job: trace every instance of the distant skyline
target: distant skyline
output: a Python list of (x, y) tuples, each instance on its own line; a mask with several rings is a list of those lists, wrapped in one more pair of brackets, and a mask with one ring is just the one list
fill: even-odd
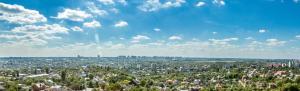
[(59, 57), (80, 55), (85, 56), (96, 56), (98, 55), (105, 56), (134, 55), (139, 56), (170, 56), (197, 57), (240, 58), (279, 58), (300, 59), (300, 0), (0, 0), (0, 57), (13, 56), (34, 56), (38, 57), (55, 56)]

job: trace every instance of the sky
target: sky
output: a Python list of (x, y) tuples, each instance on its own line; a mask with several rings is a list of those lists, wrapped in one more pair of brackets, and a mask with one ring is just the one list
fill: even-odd
[(172, 56), (218, 58), (277, 58), (300, 59), (300, 1), (298, 0), (0, 0), (0, 57), (20, 56), (25, 57), (29, 56), (36, 57), (53, 57), (74, 56), (78, 55), (87, 56), (94, 56), (98, 55), (105, 56), (133, 55), (140, 56)]

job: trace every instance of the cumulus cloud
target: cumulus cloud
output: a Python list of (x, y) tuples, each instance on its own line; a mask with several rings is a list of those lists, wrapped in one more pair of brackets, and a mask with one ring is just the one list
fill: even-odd
[(69, 29), (66, 28), (58, 24), (54, 24), (48, 25), (50, 24), (45, 24), (40, 26), (38, 25), (27, 25), (13, 28), (12, 31), (12, 32), (19, 33), (27, 33), (38, 32), (48, 34), (62, 33), (67, 34)]
[(118, 0), (118, 2), (124, 5), (127, 5), (127, 1), (125, 0)]
[[(13, 28), (11, 31), (11, 34), (4, 34), (0, 35), (0, 38), (4, 38), (10, 40), (12, 40), (13, 41), (8, 43), (10, 44), (15, 45), (31, 46), (40, 45), (45, 45), (49, 42), (47, 40), (63, 39), (58, 35), (63, 34), (68, 34), (68, 30), (70, 30), (66, 28), (57, 24), (53, 24), (49, 25), (50, 24), (45, 24), (43, 25), (27, 25)], [(7, 40), (6, 42), (3, 43), (7, 43)]]
[(161, 29), (157, 28), (152, 29), (157, 32), (161, 31)]
[(182, 40), (182, 37), (178, 36), (171, 36), (170, 35), (169, 40)]
[(255, 38), (251, 37), (247, 37), (247, 38), (244, 39), (246, 40), (253, 40)]
[(213, 0), (212, 3), (219, 6), (224, 6), (226, 4), (224, 0)]
[(115, 14), (119, 13), (119, 10), (116, 8), (113, 8), (109, 9), (109, 11), (115, 13)]
[(97, 0), (100, 2), (105, 5), (111, 5), (116, 3), (112, 0)]
[(101, 23), (95, 20), (94, 20), (90, 22), (87, 22), (83, 23), (83, 26), (90, 28), (100, 28), (102, 26)]
[(264, 33), (268, 30), (262, 29), (261, 29), (257, 32), (262, 33)]
[(75, 26), (71, 28), (71, 30), (81, 32), (83, 32), (83, 29), (77, 26)]
[(248, 47), (253, 48), (257, 47), (261, 47), (264, 43), (257, 41), (251, 41), (248, 45)]
[(78, 10), (80, 9), (75, 10), (66, 8), (65, 10), (64, 8), (64, 11), (57, 13), (59, 14), (55, 17), (52, 18), (61, 19), (65, 19), (73, 21), (84, 21), (84, 19), (92, 17), (92, 15), (84, 11)]
[(93, 3), (89, 3), (87, 7), (90, 13), (91, 11), (91, 13), (99, 16), (103, 16), (108, 15), (108, 12), (105, 10), (103, 10), (98, 7)]
[(119, 3), (123, 5), (127, 5), (127, 1), (125, 0), (98, 0), (101, 4), (106, 5), (116, 5), (114, 4)]
[(253, 50), (261, 48), (259, 49), (265, 49), (267, 47), (276, 47), (285, 45), (287, 42), (285, 41), (281, 41), (277, 39), (271, 38), (273, 39), (266, 39), (266, 40), (261, 42), (259, 41), (252, 41), (248, 46)]
[(147, 43), (150, 45), (159, 46), (164, 45), (164, 41), (156, 41), (158, 42)]
[(207, 3), (200, 1), (196, 4), (196, 7), (201, 7), (205, 5)]
[(45, 40), (37, 37), (29, 37), (28, 39), (24, 39), (17, 41), (13, 42), (13, 43), (26, 46), (40, 46), (48, 44), (49, 43)]
[(110, 46), (110, 49), (121, 49), (126, 48), (124, 44), (119, 43), (117, 44), (108, 45)]
[(228, 47), (232, 47), (233, 46), (230, 42), (239, 40), (239, 38), (227, 38), (223, 39), (209, 39), (211, 45), (216, 46)]
[(121, 37), (122, 38), (118, 38), (121, 40), (125, 40), (125, 38)]
[(140, 6), (137, 7), (142, 11), (147, 12), (151, 12), (156, 11), (162, 9), (175, 7), (179, 7), (183, 6), (181, 5), (187, 1), (183, 0), (168, 0), (165, 2), (163, 3), (159, 1), (161, 0), (148, 0), (146, 1)]
[(9, 23), (22, 24), (31, 24), (41, 22), (46, 22), (47, 20), (47, 18), (45, 17), (37, 11), (35, 10), (33, 10), (27, 9), (20, 5), (13, 5), (2, 3), (0, 1), (0, 20), (8, 21)]
[(28, 34), (19, 34), (21, 35), (17, 34), (2, 34), (0, 35), (0, 39), (3, 38), (1, 39), (16, 40), (16, 41), (21, 40), (33, 39), (38, 40), (36, 39), (43, 40), (41, 39), (49, 40), (60, 39), (62, 38), (54, 35), (39, 33), (30, 33)]
[(300, 39), (300, 35), (298, 35), (294, 36), (298, 39)]
[(128, 26), (128, 23), (126, 21), (122, 21), (122, 20), (118, 22), (113, 26), (118, 27), (123, 27)]
[(13, 34), (1, 34), (0, 37), (0, 39), (17, 39), (24, 38), (24, 36), (21, 36)]
[(132, 36), (132, 41), (130, 42), (135, 43), (136, 43), (140, 42), (144, 40), (148, 40), (151, 39), (147, 36), (143, 35), (137, 35), (133, 37)]
[(267, 39), (266, 41), (266, 45), (269, 46), (281, 46), (285, 44), (287, 42), (285, 41), (281, 41), (277, 39)]
[(212, 32), (212, 34), (216, 35), (218, 32)]

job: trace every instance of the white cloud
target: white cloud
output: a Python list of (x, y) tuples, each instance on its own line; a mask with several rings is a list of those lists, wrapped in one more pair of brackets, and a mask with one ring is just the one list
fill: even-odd
[(14, 34), (2, 34), (0, 35), (0, 39), (3, 38), (1, 39), (16, 40), (22, 40), (26, 39), (24, 40), (29, 39), (43, 39), (48, 40), (61, 39), (61, 37), (56, 36), (48, 34), (38, 33), (30, 33), (28, 34), (20, 34), (22, 35)]
[(255, 38), (251, 37), (247, 37), (247, 38), (244, 39), (246, 40), (253, 40)]
[(178, 7), (179, 7), (184, 3), (187, 1), (183, 0), (176, 0), (174, 1), (169, 1), (165, 2), (162, 6), (163, 6), (163, 8)]
[(157, 28), (152, 29), (157, 32), (161, 31), (161, 29)]
[(224, 0), (213, 0), (212, 3), (219, 6), (224, 6), (226, 4)]
[(148, 0), (144, 2), (143, 5), (139, 6), (138, 8), (141, 10), (145, 12), (149, 12), (159, 10), (161, 7), (162, 9), (161, 4), (159, 0)]
[(117, 44), (114, 44), (110, 45), (110, 49), (121, 49), (126, 48), (124, 44), (119, 44), (121, 43)]
[(35, 37), (47, 40), (52, 40), (59, 39), (63, 39), (61, 37), (53, 35), (45, 34), (38, 34), (40, 35), (36, 35)]
[(149, 0), (145, 1), (141, 6), (138, 6), (139, 9), (145, 12), (151, 12), (156, 11), (162, 9), (176, 7), (181, 7), (183, 3), (187, 2), (184, 0), (173, 0), (175, 1), (167, 0), (166, 2), (162, 3), (161, 4), (160, 0)]
[(87, 22), (83, 23), (83, 26), (90, 28), (100, 28), (102, 26), (101, 23), (95, 20), (91, 21), (93, 22)]
[(127, 1), (125, 0), (118, 0), (118, 2), (124, 5), (127, 5)]
[(298, 35), (294, 36), (298, 39), (300, 39), (300, 35)]
[(211, 32), (215, 35), (219, 32)]
[(240, 39), (237, 38), (228, 38), (224, 39), (209, 39), (210, 41), (215, 42), (223, 42), (236, 41)]
[(61, 19), (65, 19), (73, 21), (84, 21), (84, 19), (92, 17), (92, 15), (84, 11), (78, 10), (80, 9), (75, 10), (66, 8), (63, 12), (59, 12), (57, 16), (58, 17), (54, 17), (52, 18)]
[(125, 0), (98, 0), (101, 4), (106, 5), (116, 5), (114, 4), (119, 3), (123, 5), (127, 5), (127, 1)]
[(218, 46), (227, 47), (231, 47), (234, 45), (230, 44), (230, 42), (239, 40), (239, 38), (226, 38), (224, 39), (209, 39), (211, 45)]
[(253, 48), (263, 45), (264, 43), (257, 41), (251, 41), (249, 45), (247, 46)]
[(24, 38), (24, 36), (21, 36), (13, 34), (1, 34), (0, 37), (0, 39), (17, 39)]
[(262, 29), (261, 29), (260, 28), (259, 33), (264, 33), (268, 30)]
[(200, 1), (196, 4), (196, 7), (201, 7), (205, 5), (207, 3)]
[(71, 28), (71, 30), (81, 32), (83, 32), (83, 29), (77, 26), (75, 26)]
[(19, 33), (29, 33), (38, 32), (48, 34), (62, 33), (67, 34), (69, 29), (68, 29), (57, 24), (51, 24), (53, 25), (45, 24), (40, 26), (36, 25), (27, 25), (13, 28), (12, 31), (12, 32)]
[(37, 11), (35, 10), (33, 10), (27, 9), (20, 5), (13, 5), (2, 3), (0, 1), (0, 20), (4, 20), (10, 22), (8, 23), (23, 24), (31, 24), (41, 22), (46, 22), (47, 20), (47, 18), (45, 17)]
[(192, 41), (199, 41), (199, 39), (197, 38), (192, 38)]
[(161, 42), (153, 42), (152, 43), (148, 43), (149, 45), (160, 46), (164, 44)]
[(183, 39), (179, 36), (171, 36), (170, 35), (169, 40), (181, 40)]
[(103, 16), (108, 15), (108, 12), (105, 10), (103, 10), (98, 7), (93, 3), (89, 3), (87, 7), (90, 13), (91, 12), (93, 14), (100, 15), (98, 16)]
[(105, 5), (112, 5), (116, 3), (112, 0), (97, 0), (100, 2)]
[(121, 37), (122, 38), (118, 38), (121, 40), (125, 40), (125, 38)]
[(108, 11), (115, 13), (115, 14), (119, 13), (119, 10), (116, 8), (112, 8)]
[(274, 47), (276, 47), (285, 45), (287, 42), (285, 41), (281, 41), (277, 39), (268, 39), (266, 40), (261, 42), (259, 41), (253, 41), (249, 44), (247, 45), (249, 50), (254, 51), (258, 51), (256, 50), (263, 51), (264, 51), (268, 49), (274, 50), (273, 46)]
[(266, 41), (266, 45), (269, 46), (281, 46), (285, 44), (287, 42), (285, 41), (281, 41), (277, 39), (267, 39)]
[(35, 37), (32, 37), (28, 39), (24, 39), (19, 41), (15, 41), (16, 44), (20, 44), (23, 45), (21, 44), (28, 46), (37, 46), (38, 45), (39, 46), (48, 44), (49, 43), (45, 40)]
[[(31, 46), (42, 45), (46, 45), (48, 42), (48, 40), (63, 39), (58, 35), (64, 34), (68, 34), (68, 29), (57, 24), (51, 24), (53, 25), (45, 24), (43, 25), (27, 25), (13, 28), (11, 31), (12, 34), (6, 35), (2, 34), (1, 36), (0, 34), (0, 38), (4, 38), (6, 39), (13, 40), (12, 42), (8, 42), (14, 45)], [(6, 42), (3, 43), (7, 43), (7, 40)]]
[(118, 22), (113, 26), (118, 27), (123, 27), (128, 26), (128, 23), (126, 21), (122, 21), (122, 20)]
[(137, 43), (143, 41), (143, 40), (147, 40), (151, 39), (147, 36), (141, 35), (137, 35), (133, 37), (131, 42), (133, 43)]

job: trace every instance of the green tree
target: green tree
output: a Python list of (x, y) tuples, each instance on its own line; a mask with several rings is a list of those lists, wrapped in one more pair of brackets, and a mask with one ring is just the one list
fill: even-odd
[(88, 83), (88, 88), (94, 88), (93, 83), (94, 82), (90, 81)]
[(88, 76), (91, 81), (94, 77), (94, 75), (93, 74), (89, 74)]
[(13, 77), (19, 77), (19, 71), (17, 70), (15, 70), (12, 74)]
[(6, 82), (5, 87), (7, 90), (8, 91), (18, 91), (18, 86), (16, 82), (8, 81), (10, 82)]
[(133, 87), (128, 91), (143, 91), (145, 90), (141, 87)]
[(300, 76), (298, 76), (295, 81), (297, 84), (300, 84)]
[(37, 69), (35, 67), (34, 72), (34, 74), (37, 74)]
[(64, 81), (66, 80), (66, 76), (67, 74), (66, 70), (62, 70), (64, 71), (61, 71), (61, 76), (60, 74), (62, 81)]
[(109, 83), (109, 91), (122, 91), (122, 86), (119, 84), (115, 83), (111, 83), (110, 85)]
[(50, 69), (51, 68), (47, 67), (45, 69), (46, 74), (49, 74), (50, 73)]
[(286, 83), (282, 89), (282, 91), (299, 91), (299, 87), (295, 84), (288, 83), (287, 85)]

